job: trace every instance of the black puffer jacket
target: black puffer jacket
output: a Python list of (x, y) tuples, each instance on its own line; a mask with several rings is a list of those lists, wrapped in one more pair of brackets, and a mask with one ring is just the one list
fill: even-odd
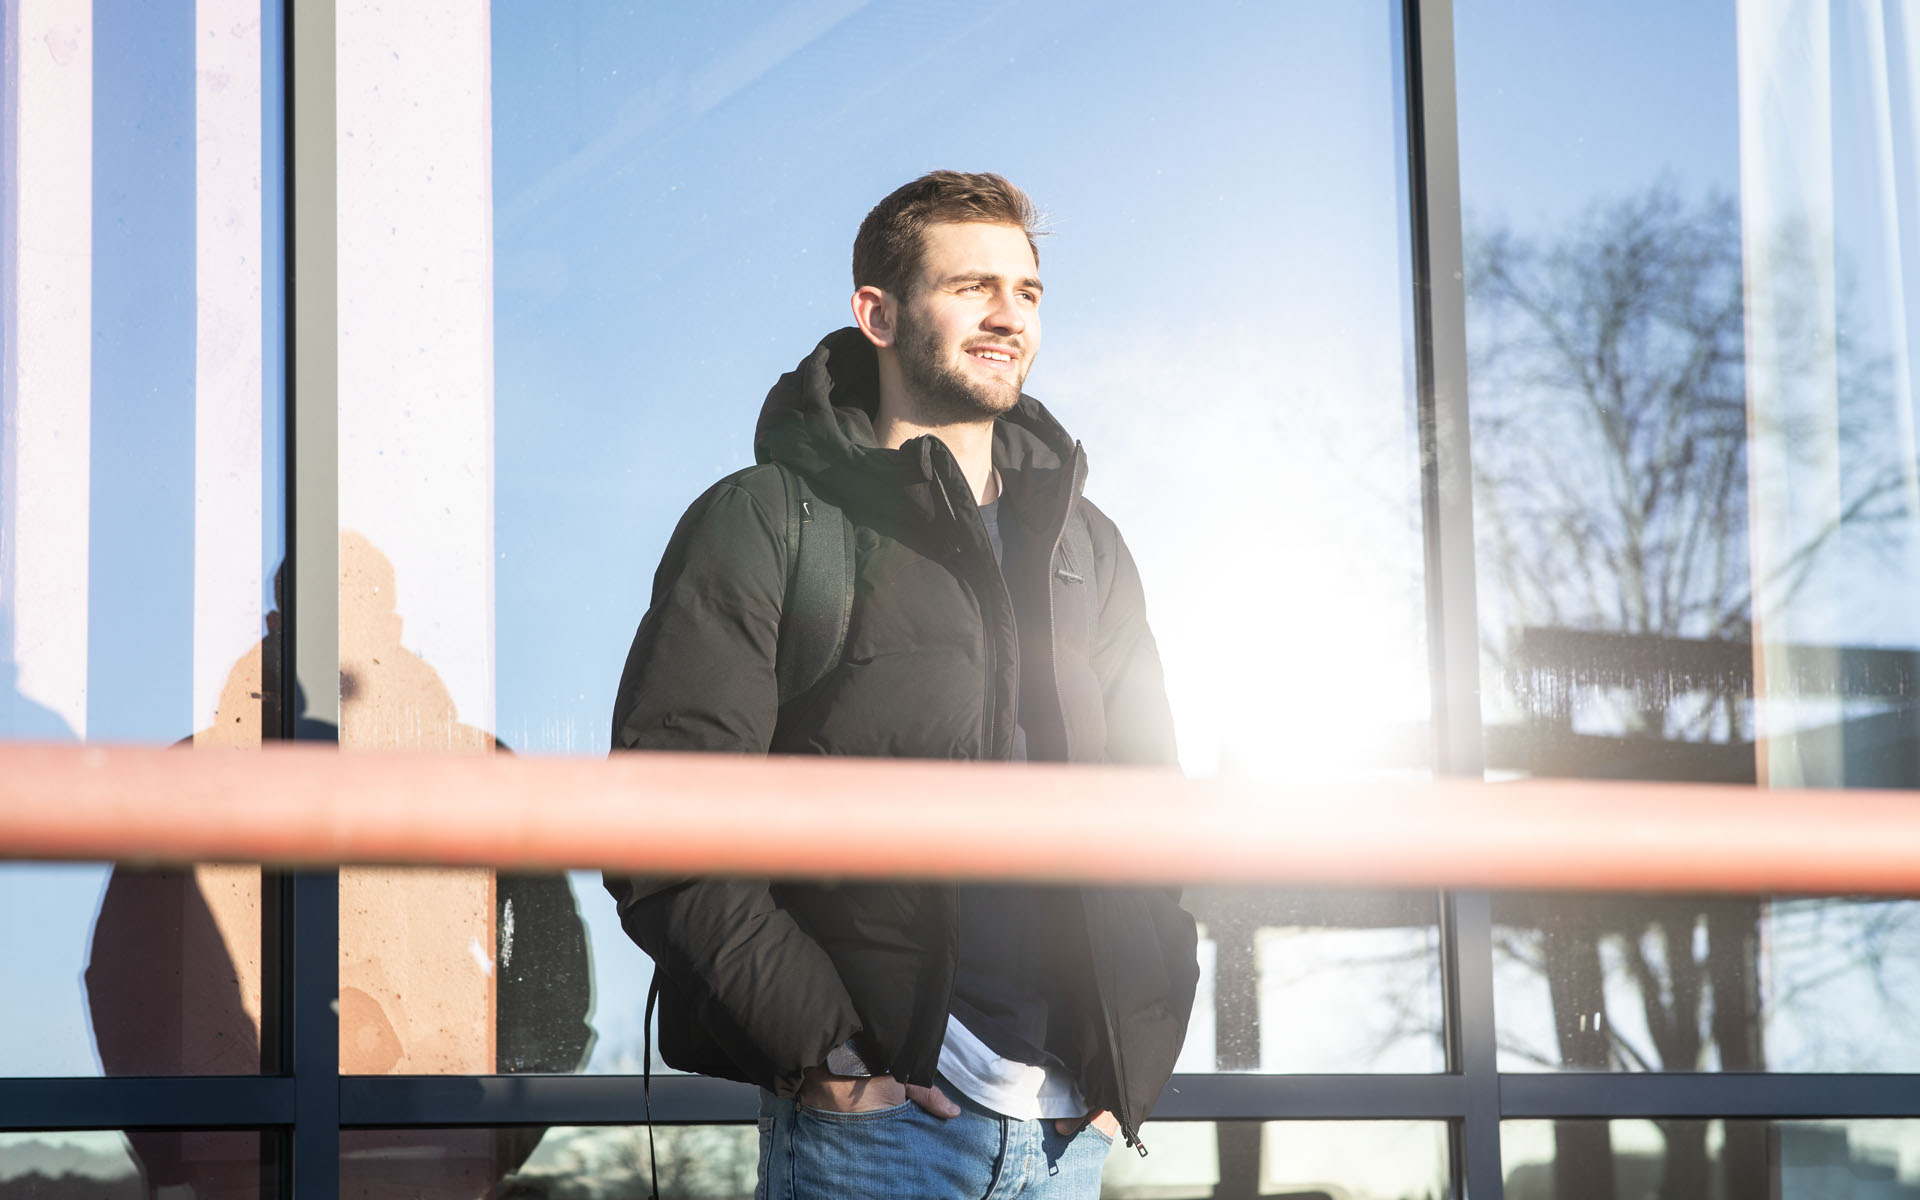
[[(1145, 615), (1139, 575), (1113, 523), (1081, 497), (1084, 455), (1040, 404), (1026, 396), (996, 426), (993, 454), (1009, 509), (1026, 528), (1006, 549), (1035, 559), (1008, 574), (1051, 585), (1010, 595), (957, 460), (937, 438), (918, 437), (895, 451), (878, 447), (871, 426), (878, 394), (875, 353), (855, 328), (834, 333), (770, 391), (756, 433), (757, 458), (799, 471), (853, 522), (857, 581), (844, 659), (822, 682), (780, 709), (774, 659), (787, 573), (785, 489), (776, 469), (762, 464), (723, 479), (693, 504), (670, 539), (620, 683), (612, 726), (615, 748), (1005, 760), (1019, 720), (1033, 760), (1172, 765), (1175, 751), (1159, 661)], [(948, 1012), (955, 960), (955, 888), (921, 883), (819, 885), (739, 879), (664, 880), (608, 877), (627, 932), (654, 958), (661, 985), (660, 1042), (664, 1059), (680, 1069), (757, 1083), (785, 1096), (797, 1092), (803, 1071), (856, 1031), (880, 1060), (869, 1065), (915, 1084), (933, 1081)], [(1193, 921), (1164, 889), (1059, 889), (1056, 914), (1084, 950), (1074, 1045), (1059, 1048), (1090, 1103), (1117, 1112), (1131, 1137), (1165, 1084), (1185, 1034), (1197, 977)], [(1094, 562), (1072, 562), (1062, 535), (1068, 521), (1085, 521)]]

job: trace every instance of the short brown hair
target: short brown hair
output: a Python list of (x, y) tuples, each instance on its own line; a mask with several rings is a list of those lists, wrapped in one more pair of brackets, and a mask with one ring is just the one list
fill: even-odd
[(907, 295), (921, 267), (927, 227), (941, 223), (985, 222), (1019, 227), (1025, 234), (1038, 264), (1039, 215), (1028, 195), (998, 174), (935, 170), (895, 190), (874, 207), (861, 224), (853, 246), (852, 265), (855, 288), (872, 285), (895, 295)]

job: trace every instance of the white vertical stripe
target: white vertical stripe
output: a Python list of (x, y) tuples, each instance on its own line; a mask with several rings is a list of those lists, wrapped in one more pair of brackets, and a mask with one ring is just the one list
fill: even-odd
[(1806, 722), (1807, 710), (1797, 712), (1787, 646), (1833, 640), (1820, 622), (1781, 587), (1797, 551), (1836, 526), (1840, 516), (1830, 21), (1824, 0), (1742, 0), (1738, 8), (1741, 194), (1746, 301), (1750, 539), (1759, 730), (1767, 745), (1761, 780), (1775, 787), (1838, 785), (1778, 735)]
[[(1920, 257), (1911, 252), (1920, 241), (1920, 147), (1920, 6), (1891, 2), (1886, 7), (1893, 15), (1891, 39), (1887, 52), (1890, 68), (1896, 63), (1904, 78), (1907, 107), (1904, 113), (1891, 113), (1894, 200), (1893, 211), (1902, 233), (1905, 258), (1893, 260), (1905, 305), (1906, 327), (1898, 333), (1905, 345), (1907, 377), (1901, 396), (1910, 407), (1920, 396), (1920, 327), (1920, 271), (1910, 266)], [(1910, 452), (1920, 456), (1920, 433)], [(1909, 191), (1899, 190), (1903, 179)]]
[(1886, 285), (1882, 300), (1888, 316), (1893, 400), (1892, 414), (1905, 454), (1899, 455), (1904, 503), (1909, 519), (1920, 517), (1920, 447), (1915, 436), (1909, 338), (1908, 303), (1902, 269), (1905, 261), (1898, 182), (1900, 149), (1895, 142), (1897, 128), (1891, 94), (1888, 59), (1900, 50), (1889, 45), (1883, 9), (1868, 3), (1861, 14), (1865, 34), (1848, 57), (1863, 61), (1873, 98), (1873, 141), (1876, 157), (1880, 228), (1879, 248), (1888, 267), (1883, 276)]
[(14, 189), (9, 276), (3, 280), (12, 327), (3, 331), (11, 348), (0, 388), (0, 440), (6, 447), (5, 493), (0, 495), (0, 600), (11, 612), (12, 646), (1, 649), (19, 668), (15, 686), (28, 700), (52, 709), (80, 736), (85, 735), (87, 703), (91, 357), (92, 6), (63, 0), (15, 0), (10, 6), (15, 54), (9, 103), (16, 160), (0, 186)]
[[(261, 33), (258, 0), (197, 0), (195, 51), (196, 287), (193, 722), (202, 731), (212, 724), (228, 675), (261, 637), (262, 547), (262, 224)], [(260, 691), (259, 658), (247, 658), (246, 691)]]
[(338, 90), (340, 523), (361, 534), (393, 564), (402, 645), (422, 657), (444, 681), (462, 723), (491, 732), (494, 724), (493, 479), (493, 312), (489, 6), (481, 0), (423, 0), (402, 4), (341, 0), (337, 8)]

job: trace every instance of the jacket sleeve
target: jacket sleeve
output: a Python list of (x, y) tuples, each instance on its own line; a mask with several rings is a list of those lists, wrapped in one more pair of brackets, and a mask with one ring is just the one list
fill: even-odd
[[(675, 530), (656, 574), (650, 607), (639, 626), (618, 689), (613, 717), (613, 749), (766, 753), (779, 709), (774, 657), (787, 572), (784, 488), (766, 467), (723, 480), (694, 503)], [(850, 998), (827, 954), (772, 901), (767, 879), (669, 879), (608, 875), (604, 882), (618, 903), (623, 926), (688, 1002), (692, 1016), (744, 1073), (771, 1090), (790, 1095), (801, 1072), (861, 1027)]]
[(1092, 536), (1099, 604), (1092, 653), (1093, 666), (1102, 689), (1106, 713), (1108, 762), (1132, 765), (1177, 766), (1177, 747), (1160, 658), (1147, 618), (1144, 591), (1137, 566), (1113, 522), (1091, 504), (1083, 501)]

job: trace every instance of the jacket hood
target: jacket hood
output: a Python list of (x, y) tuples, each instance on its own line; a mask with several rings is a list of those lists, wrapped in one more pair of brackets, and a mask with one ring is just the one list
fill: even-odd
[[(846, 327), (829, 334), (792, 370), (782, 375), (767, 395), (755, 431), (755, 453), (758, 463), (778, 462), (803, 475), (826, 494), (844, 503), (898, 503), (901, 490), (933, 482), (936, 439), (926, 435), (894, 450), (879, 446), (873, 428), (878, 402), (878, 363), (876, 351), (857, 327)], [(1077, 454), (1076, 443), (1039, 401), (1025, 394), (995, 423), (993, 460), (1005, 477), (1017, 473), (1024, 477), (1019, 487), (1043, 486), (1043, 478), (1069, 470)]]

